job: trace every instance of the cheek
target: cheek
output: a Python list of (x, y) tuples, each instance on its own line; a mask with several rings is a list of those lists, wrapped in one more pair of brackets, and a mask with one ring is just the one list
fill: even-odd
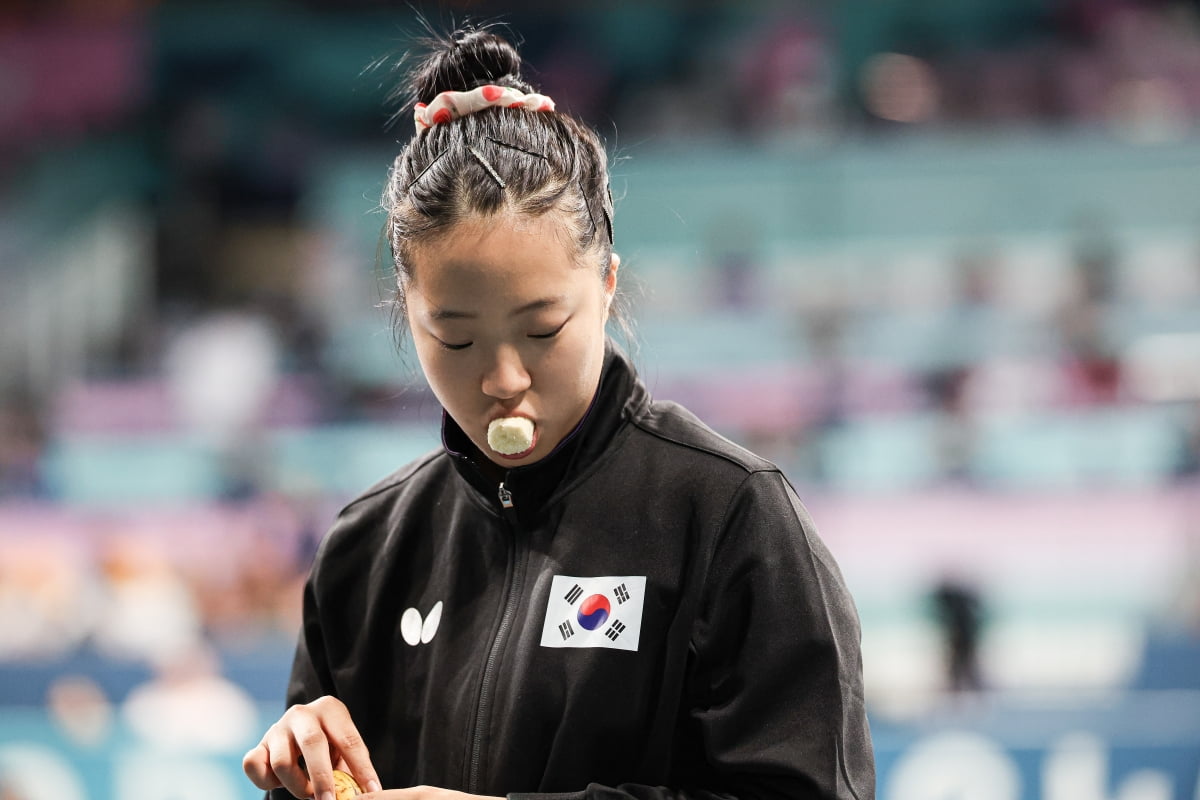
[(464, 392), (463, 385), (466, 373), (464, 366), (466, 359), (462, 358), (462, 354), (445, 351), (435, 343), (426, 343), (416, 345), (418, 359), (426, 380), (435, 395), (444, 406), (454, 405), (455, 399), (462, 396)]
[(593, 330), (581, 330), (568, 341), (566, 346), (549, 355), (544, 368), (554, 375), (554, 381), (561, 390), (577, 395), (585, 395), (589, 401), (602, 366), (603, 358), (603, 338), (597, 339)]
[(413, 345), (420, 367), (428, 382), (432, 383), (436, 382), (439, 369), (439, 358), (437, 352), (418, 333), (411, 333)]

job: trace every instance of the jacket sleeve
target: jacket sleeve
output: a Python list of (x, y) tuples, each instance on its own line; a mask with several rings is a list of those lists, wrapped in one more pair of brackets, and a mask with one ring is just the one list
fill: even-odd
[[(693, 755), (701, 767), (680, 779), (699, 784), (667, 788), (636, 785), (608, 787), (593, 784), (574, 796), (591, 800), (665, 800), (669, 798), (796, 798), (866, 800), (874, 797), (875, 768), (863, 692), (859, 618), (837, 564), (819, 537), (809, 514), (779, 472), (752, 472), (732, 500), (712, 556), (704, 596), (692, 636), (692, 654), (682, 715), (702, 751)], [(531, 799), (537, 795), (509, 795), (516, 800)]]

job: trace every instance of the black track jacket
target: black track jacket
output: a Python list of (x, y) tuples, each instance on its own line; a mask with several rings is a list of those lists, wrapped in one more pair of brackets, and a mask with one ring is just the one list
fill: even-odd
[[(626, 358), (610, 346), (598, 394), (578, 428), (546, 459), (507, 471), (502, 488), (474, 467), (483, 457), (448, 416), (444, 416), (444, 448), (401, 469), (348, 505), (319, 549), (304, 595), (304, 618), (288, 692), (290, 704), (335, 694), (348, 706), (386, 789), (424, 784), (512, 798), (873, 798), (874, 758), (864, 706), (858, 618), (841, 576), (795, 492), (774, 465), (726, 441), (676, 404), (652, 402)], [(278, 788), (271, 800), (290, 797)]]

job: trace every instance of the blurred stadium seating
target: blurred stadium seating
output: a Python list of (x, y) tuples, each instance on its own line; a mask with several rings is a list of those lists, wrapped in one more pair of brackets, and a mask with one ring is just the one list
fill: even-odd
[[(1200, 192), (1200, 13), (1193, 2), (1092, 3), (1045, 0), (882, 4), (848, 0), (833, 10), (816, 3), (621, 4), (548, 12), (532, 3), (504, 9), (549, 85), (611, 139), (623, 281), (638, 332), (630, 347), (653, 393), (685, 404), (726, 435), (779, 462), (810, 506), (858, 601), (882, 799), (1194, 800), (1200, 790)], [(255, 798), (236, 761), (280, 710), (303, 578), (318, 540), (341, 503), (409, 459), (438, 445), (439, 409), (392, 332), (377, 197), (406, 122), (385, 130), (387, 73), (362, 68), (394, 51), (412, 15), (363, 0), (347, 4), (17, 3), (0, 20), (0, 356), (0, 798)], [(212, 749), (144, 740), (128, 698), (170, 671), (173, 651), (212, 646), (215, 662), (193, 685), (250, 703), (255, 722)], [(950, 692), (933, 592), (952, 581), (978, 598), (980, 689)], [(95, 71), (63, 68), (84, 55)], [(44, 783), (22, 783), (32, 764)]]

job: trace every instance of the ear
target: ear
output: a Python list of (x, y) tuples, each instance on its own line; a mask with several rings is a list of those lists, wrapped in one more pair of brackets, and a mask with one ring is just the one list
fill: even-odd
[(611, 256), (609, 269), (605, 279), (604, 291), (605, 295), (605, 318), (607, 318), (615, 294), (617, 282), (617, 275), (620, 264), (620, 256), (614, 252)]

